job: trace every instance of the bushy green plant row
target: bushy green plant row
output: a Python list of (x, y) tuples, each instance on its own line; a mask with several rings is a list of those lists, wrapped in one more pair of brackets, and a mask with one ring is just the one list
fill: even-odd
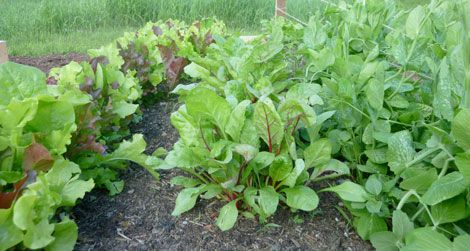
[[(16, 138), (4, 145), (16, 153), (9, 168), (4, 183), (14, 191), (32, 169), (39, 174), (37, 181), (28, 187), (0, 219), (0, 229), (6, 229), (10, 247), (21, 242), (28, 248), (55, 247), (75, 224), (66, 218), (53, 217), (58, 207), (72, 205), (79, 196), (66, 195), (46, 213), (25, 217), (14, 216), (33, 212), (37, 199), (29, 199), (40, 183), (55, 182), (58, 163), (75, 167), (70, 175), (59, 176), (79, 183), (84, 192), (91, 189), (91, 177), (99, 186), (106, 187), (114, 194), (123, 188), (117, 178), (115, 160), (129, 159), (143, 165), (156, 176), (155, 169), (179, 168), (188, 175), (172, 179), (172, 183), (185, 187), (178, 195), (173, 215), (177, 216), (193, 208), (199, 198), (225, 200), (216, 223), (222, 231), (235, 226), (238, 217), (257, 218), (263, 223), (281, 207), (306, 211), (315, 210), (320, 203), (311, 183), (342, 176), (343, 183), (318, 191), (337, 193), (353, 217), (353, 224), (359, 235), (380, 250), (464, 250), (470, 243), (470, 134), (467, 125), (470, 121), (470, 64), (469, 21), (463, 15), (469, 4), (438, 0), (411, 10), (398, 9), (394, 1), (363, 1), (358, 3), (333, 5), (312, 17), (306, 27), (280, 19), (265, 23), (263, 33), (249, 44), (237, 37), (224, 34), (222, 24), (209, 20), (198, 22), (189, 27), (177, 22), (150, 24), (137, 32), (128, 34), (109, 46), (90, 51), (91, 63), (73, 64), (52, 71), (44, 93), (54, 97), (45, 100), (71, 103), (74, 125), (61, 149), (71, 142), (62, 152), (50, 145), (63, 127), (39, 131), (35, 126), (45, 124), (26, 121), (20, 128), (33, 134), (31, 142)], [(181, 105), (170, 117), (181, 138), (169, 153), (159, 150), (149, 157), (141, 154), (146, 145), (138, 135), (132, 141), (115, 145), (124, 135), (129, 116), (137, 111), (135, 103), (141, 96), (170, 91), (178, 95)], [(49, 152), (56, 155), (30, 163), (27, 155), (32, 151)], [(18, 95), (2, 106), (15, 107), (14, 102), (25, 100), (24, 88), (18, 88)], [(49, 227), (49, 234), (36, 235), (31, 228)], [(30, 91), (39, 103), (43, 98), (39, 87)], [(22, 82), (12, 77), (11, 83), (45, 82), (37, 79)], [(181, 78), (193, 80), (193, 84), (178, 85)], [(81, 179), (70, 178), (81, 170)], [(104, 154), (106, 144), (114, 153)], [(130, 152), (125, 148), (134, 150), (136, 154), (120, 156)], [(141, 148), (130, 147), (138, 141)], [(43, 111), (38, 118), (47, 120)]]
[(470, 135), (465, 125), (470, 121), (470, 101), (468, 25), (462, 18), (460, 8), (469, 8), (449, 1), (435, 1), (408, 11), (397, 9), (393, 1), (377, 2), (367, 1), (359, 4), (334, 6), (312, 17), (307, 27), (278, 21), (266, 25), (267, 33), (251, 44), (246, 44), (235, 38), (221, 39), (202, 57), (185, 68), (187, 75), (200, 79), (199, 83), (176, 90), (184, 104), (172, 117), (173, 124), (179, 131), (181, 138), (166, 158), (166, 162), (193, 175), (195, 179), (177, 178), (173, 182), (186, 187), (178, 196), (173, 214), (178, 215), (192, 208), (197, 198), (218, 197), (228, 202), (221, 210), (217, 223), (224, 230), (233, 227), (240, 211), (247, 217), (259, 216), (262, 221), (274, 213), (281, 204), (295, 210), (314, 210), (318, 203), (318, 197), (307, 185), (320, 179), (349, 175), (349, 181), (321, 190), (337, 193), (353, 217), (353, 224), (359, 235), (381, 250), (461, 250), (469, 240)]
[(129, 124), (139, 112), (139, 103), (143, 95), (156, 92), (154, 87), (165, 78), (168, 86), (172, 86), (177, 80), (188, 60), (184, 55), (203, 54), (203, 49), (211, 43), (212, 32), (223, 33), (223, 24), (208, 20), (188, 26), (183, 23), (169, 21), (152, 24), (141, 30), (139, 36), (129, 34), (117, 43), (99, 50), (90, 51), (90, 62), (73, 62), (61, 68), (52, 69), (48, 77), (38, 69), (13, 63), (0, 64), (0, 251), (15, 247), (31, 249), (72, 250), (77, 238), (77, 226), (67, 215), (67, 208), (73, 207), (80, 198), (95, 187), (106, 188), (111, 196), (120, 193), (125, 185), (117, 173), (126, 167), (129, 160), (146, 168), (155, 178), (159, 178), (157, 170), (164, 163), (159, 157), (165, 152), (158, 148), (150, 157), (143, 153), (146, 147), (143, 136), (138, 134), (129, 139)]

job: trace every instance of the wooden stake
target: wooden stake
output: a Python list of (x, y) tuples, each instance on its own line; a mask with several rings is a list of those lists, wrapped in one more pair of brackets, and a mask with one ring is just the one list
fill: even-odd
[(0, 64), (2, 64), (8, 61), (7, 45), (5, 41), (0, 41)]
[(286, 10), (286, 1), (288, 0), (276, 0), (275, 11), (275, 16), (285, 16)]

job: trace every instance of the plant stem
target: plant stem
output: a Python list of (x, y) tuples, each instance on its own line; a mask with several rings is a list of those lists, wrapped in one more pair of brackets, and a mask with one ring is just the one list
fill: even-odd
[(415, 221), (415, 220), (424, 210), (425, 209), (423, 205), (421, 205), (419, 210), (412, 216), (411, 221)]
[(390, 120), (386, 120), (389, 122), (395, 124), (406, 126), (412, 127), (413, 125), (405, 123), (399, 122), (400, 121)]
[(415, 192), (414, 190), (411, 190), (407, 192), (401, 199), (396, 209), (399, 210), (401, 210), (404, 205), (407, 201)]
[(209, 145), (208, 144), (208, 143), (205, 138), (202, 130), (202, 128), (200, 125), (200, 130), (201, 136), (205, 145), (206, 149), (210, 152), (211, 152), (211, 149)]
[(239, 174), (238, 173), (237, 183), (235, 184), (239, 185), (241, 178), (241, 177), (243, 173), (243, 171), (247, 164), (246, 160), (244, 160), (244, 161), (240, 167)]
[(409, 76), (405, 78), (404, 75), (401, 79), (399, 83), (397, 89), (396, 87), (395, 91), (387, 98), (390, 99), (396, 95), (400, 89), (403, 83), (412, 78), (413, 76), (414, 75), (409, 75)]
[(269, 152), (272, 153), (273, 148), (270, 127), (270, 124), (268, 118), (267, 112), (265, 107), (263, 106), (264, 113), (265, 117), (267, 133), (268, 140)]
[(406, 167), (409, 167), (419, 162), (437, 150), (441, 149), (439, 148), (431, 148), (429, 149), (428, 149), (419, 153), (417, 157), (410, 161), (411, 162), (406, 163)]
[(296, 121), (296, 123), (295, 123), (291, 133), (292, 137), (294, 135), (296, 127), (298, 126), (299, 121), (301, 117), (301, 115), (298, 115)]
[(415, 196), (418, 200), (420, 204), (424, 207), (433, 224), (433, 229), (436, 229), (438, 225), (438, 224), (433, 217), (432, 214), (426, 204), (424, 203), (419, 195), (414, 189), (410, 190), (403, 196), (398, 205), (396, 209), (397, 210), (401, 210), (404, 205), (411, 196)]
[(368, 119), (371, 120), (370, 116), (365, 113), (356, 107), (352, 104), (346, 101), (338, 99), (332, 98), (330, 99), (332, 100), (344, 103), (346, 104), (355, 110), (360, 113)]
[[(406, 67), (414, 53), (414, 51), (416, 47), (418, 39), (416, 38), (415, 38), (408, 53), (405, 62), (405, 66), (402, 68), (405, 74), (406, 71)], [(406, 78), (403, 76), (405, 75), (403, 75), (399, 84), (395, 91), (388, 97), (389, 99), (396, 95), (400, 88), (403, 83), (404, 82), (409, 79), (414, 75), (410, 74), (411, 75)], [(423, 27), (427, 20), (430, 16), (432, 12), (433, 11), (429, 11), (425, 18), (422, 21), (419, 26), (417, 34), (420, 34)]]
[(202, 181), (207, 184), (211, 183), (209, 182), (202, 176), (195, 171), (189, 168), (182, 168), (182, 170), (198, 178)]
[(202, 172), (203, 176), (204, 176), (210, 181), (213, 183), (217, 184), (219, 182), (217, 182), (206, 172)]
[(443, 167), (440, 173), (439, 174), (438, 179), (442, 178), (446, 173), (447, 172), (450, 161), (454, 160), (453, 156), (452, 158), (448, 158), (445, 162)]

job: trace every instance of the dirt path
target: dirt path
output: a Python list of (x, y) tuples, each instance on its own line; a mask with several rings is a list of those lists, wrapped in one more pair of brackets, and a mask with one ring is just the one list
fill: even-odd
[[(73, 209), (72, 215), (79, 227), (79, 236), (76, 250), (244, 250), (248, 249), (267, 250), (373, 250), (368, 242), (362, 241), (335, 208), (340, 203), (336, 198), (326, 193), (320, 194), (320, 206), (314, 213), (291, 213), (285, 209), (280, 209), (276, 215), (270, 219), (268, 225), (261, 225), (251, 220), (243, 219), (239, 221), (232, 231), (222, 232), (214, 225), (221, 204), (216, 201), (199, 201), (194, 209), (178, 218), (171, 216), (178, 189), (169, 184), (169, 180), (178, 174), (176, 171), (161, 172), (161, 181), (157, 182), (142, 168), (132, 165), (122, 176), (126, 183), (123, 193), (114, 197), (109, 197), (105, 192), (96, 190), (88, 194), (80, 204)], [(132, 128), (133, 133), (143, 133), (148, 144), (148, 151), (151, 152), (161, 146), (169, 149), (177, 139), (177, 133), (170, 124), (169, 116), (176, 106), (174, 102), (161, 102), (143, 110), (143, 120)], [(36, 59), (24, 63), (41, 65), (41, 59)], [(48, 56), (45, 64), (50, 67)]]

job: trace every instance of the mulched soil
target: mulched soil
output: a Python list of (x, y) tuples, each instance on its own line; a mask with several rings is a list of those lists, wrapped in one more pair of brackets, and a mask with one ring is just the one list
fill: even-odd
[[(369, 243), (361, 240), (336, 209), (341, 204), (337, 198), (327, 193), (320, 193), (320, 206), (314, 213), (292, 213), (285, 209), (280, 209), (276, 215), (270, 219), (267, 226), (248, 219), (240, 219), (234, 229), (226, 232), (220, 232), (214, 223), (222, 203), (215, 201), (199, 201), (194, 209), (180, 217), (170, 216), (179, 189), (169, 184), (170, 178), (182, 174), (175, 170), (161, 171), (161, 181), (156, 181), (142, 168), (132, 164), (129, 169), (123, 173), (122, 177), (126, 183), (124, 191), (117, 196), (109, 197), (105, 191), (96, 190), (86, 195), (84, 199), (72, 212), (72, 216), (79, 226), (79, 234), (76, 250), (248, 250), (373, 250)], [(143, 120), (132, 127), (133, 133), (143, 133), (148, 145), (148, 153), (159, 147), (169, 149), (179, 136), (170, 124), (169, 115), (176, 110), (177, 104), (172, 101), (165, 101), (143, 108)], [(52, 66), (61, 66), (65, 57), (56, 56), (56, 62), (48, 56), (43, 58), (35, 58), (30, 61), (18, 61), (35, 66), (41, 66), (43, 61), (47, 67), (41, 68), (46, 71)], [(329, 184), (325, 183), (313, 187), (317, 190)]]
[(75, 53), (70, 53), (65, 55), (50, 55), (39, 57), (17, 56), (10, 56), (10, 61), (21, 64), (33, 66), (38, 68), (47, 73), (53, 68), (63, 66), (67, 64), (72, 61), (80, 62), (88, 60), (88, 56), (86, 55)]

